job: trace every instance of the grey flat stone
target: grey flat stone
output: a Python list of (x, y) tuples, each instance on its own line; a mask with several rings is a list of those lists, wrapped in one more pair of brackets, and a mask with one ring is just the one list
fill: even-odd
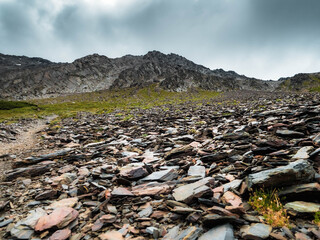
[(312, 151), (314, 148), (311, 146), (307, 146), (303, 147), (300, 149), (298, 151), (293, 157), (293, 159), (308, 159), (310, 156), (309, 155)]
[(268, 238), (272, 230), (272, 227), (268, 225), (260, 223), (256, 223), (249, 226), (245, 226), (240, 229), (241, 234), (242, 232), (242, 237), (245, 239), (259, 240)]
[(242, 220), (235, 216), (224, 216), (217, 214), (207, 214), (207, 215), (203, 217), (203, 225), (207, 227), (210, 227), (222, 224), (231, 223), (240, 223), (240, 222), (244, 223), (245, 221)]
[(169, 240), (176, 239), (179, 234), (180, 228), (179, 226), (174, 226), (176, 227), (171, 228), (168, 232), (163, 238), (163, 240)]
[(173, 197), (174, 197), (176, 201), (181, 201), (187, 203), (191, 202), (194, 198), (200, 197), (204, 194), (209, 192), (212, 191), (210, 187), (207, 186), (210, 185), (214, 183), (214, 179), (210, 177), (208, 177), (193, 183), (185, 185), (184, 185), (173, 190)]
[(205, 167), (203, 166), (191, 166), (188, 171), (188, 176), (191, 176), (204, 178), (206, 174), (205, 171)]
[(200, 236), (199, 240), (232, 240), (236, 239), (234, 237), (233, 228), (231, 224), (225, 224), (223, 225), (217, 226), (211, 229), (207, 232)]
[(13, 218), (0, 222), (0, 228), (1, 228), (8, 225), (9, 224), (13, 222)]
[(170, 181), (174, 179), (178, 176), (177, 172), (173, 169), (167, 169), (169, 170), (165, 170), (154, 172), (151, 174), (140, 180), (143, 181), (160, 181), (164, 182), (166, 181)]
[(306, 183), (308, 184), (304, 184), (294, 185), (283, 189), (277, 194), (280, 196), (297, 196), (302, 195), (300, 196), (310, 197), (310, 195), (315, 196), (319, 196), (320, 194), (320, 184), (318, 183)]
[(239, 179), (235, 179), (237, 180), (234, 180), (228, 183), (222, 185), (222, 186), (224, 190), (224, 192), (226, 192), (231, 189), (237, 190), (241, 184), (242, 182), (243, 181)]
[(299, 213), (314, 213), (320, 211), (320, 204), (308, 202), (300, 201), (296, 201), (294, 202), (290, 202), (286, 204), (285, 204), (284, 208), (289, 209), (287, 210), (292, 210)]
[(278, 130), (277, 129), (276, 134), (283, 137), (294, 138), (299, 138), (304, 137), (304, 134), (300, 132), (288, 130)]
[(139, 217), (148, 217), (153, 213), (153, 209), (151, 205), (147, 207), (138, 213)]
[(192, 226), (184, 230), (178, 235), (176, 239), (179, 240), (194, 240), (198, 239), (199, 235), (202, 233), (203, 229), (195, 226)]
[(309, 162), (305, 160), (298, 160), (285, 166), (278, 167), (273, 169), (267, 170), (252, 174), (249, 174), (246, 180), (247, 181), (247, 185), (249, 189), (255, 187), (271, 187), (275, 186), (277, 187), (282, 186), (286, 186), (295, 184), (300, 183), (309, 182), (313, 180), (315, 175), (315, 171)]
[(14, 227), (10, 230), (10, 234), (15, 237), (19, 239), (30, 239), (34, 232), (34, 227), (39, 219), (41, 217), (45, 215), (46, 215), (46, 213), (43, 209), (39, 208), (38, 208), (35, 210), (30, 211), (30, 213), (27, 217), (27, 218), (21, 220), (16, 223)]

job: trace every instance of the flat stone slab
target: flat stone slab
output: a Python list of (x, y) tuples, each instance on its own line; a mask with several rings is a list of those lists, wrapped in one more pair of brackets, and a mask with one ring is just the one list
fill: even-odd
[(167, 169), (169, 170), (165, 170), (154, 172), (151, 174), (140, 180), (143, 181), (159, 181), (161, 182), (170, 181), (174, 179), (178, 176), (177, 172), (173, 169)]
[(186, 145), (181, 147), (180, 147), (172, 149), (172, 150), (166, 153), (165, 152), (164, 158), (167, 160), (172, 159), (172, 158), (184, 155), (195, 155), (195, 153), (194, 148), (190, 145)]
[(293, 138), (300, 138), (304, 137), (304, 133), (299, 132), (295, 131), (287, 130), (278, 130), (277, 129), (276, 134), (282, 137)]
[(40, 208), (35, 209), (37, 210), (32, 210), (27, 217), (27, 218), (21, 220), (17, 222), (14, 226), (10, 231), (11, 235), (19, 239), (30, 239), (34, 232), (34, 228), (36, 225), (38, 221), (42, 216), (46, 216), (46, 211)]
[(200, 160), (204, 162), (213, 162), (218, 161), (224, 159), (228, 157), (228, 154), (225, 152), (217, 152), (219, 153), (209, 154), (211, 155), (206, 155), (202, 157), (201, 158)]
[(123, 177), (130, 179), (136, 179), (144, 177), (148, 175), (148, 173), (146, 169), (145, 169), (143, 164), (129, 164), (121, 168), (120, 172), (120, 176)]
[(78, 202), (78, 198), (76, 197), (74, 198), (67, 198), (57, 201), (54, 202), (48, 207), (54, 209), (56, 208), (63, 207), (71, 207), (71, 208), (75, 206)]
[(320, 194), (320, 184), (318, 183), (306, 183), (308, 184), (304, 184), (294, 185), (283, 189), (277, 194), (280, 196), (299, 196), (307, 198), (307, 197), (314, 196), (319, 196)]
[(224, 193), (225, 192), (231, 189), (237, 190), (240, 186), (242, 182), (243, 181), (239, 179), (235, 179), (237, 180), (234, 180), (228, 183), (222, 185), (223, 189)]
[(203, 225), (207, 227), (211, 227), (217, 225), (229, 223), (236, 222), (240, 221), (239, 220), (239, 218), (235, 216), (228, 216), (216, 214), (208, 214), (204, 216), (202, 220), (203, 221)]
[(226, 224), (218, 226), (212, 228), (201, 236), (200, 236), (199, 240), (234, 240), (233, 226), (230, 224)]
[(232, 205), (234, 207), (240, 207), (238, 206), (242, 205), (242, 200), (239, 196), (234, 193), (230, 191), (226, 191), (222, 197), (222, 201), (225, 203)]
[(313, 142), (315, 146), (316, 144), (316, 146), (320, 147), (320, 133), (319, 133), (313, 138)]
[(99, 235), (99, 238), (102, 240), (124, 240), (124, 239), (121, 233), (117, 231), (109, 231), (105, 233)]
[(130, 191), (128, 189), (121, 187), (117, 187), (119, 188), (115, 188), (111, 193), (111, 195), (116, 197), (119, 196), (134, 196), (134, 194)]
[(187, 203), (191, 202), (194, 198), (196, 198), (200, 197), (206, 193), (211, 192), (209, 191), (213, 192), (209, 186), (214, 184), (214, 179), (210, 177), (208, 177), (193, 183), (185, 185), (184, 185), (173, 190), (173, 197), (174, 197), (176, 201), (181, 201)]
[(289, 163), (288, 165), (279, 167), (273, 169), (267, 170), (252, 174), (249, 174), (246, 180), (247, 185), (249, 189), (256, 187), (275, 187), (286, 186), (295, 184), (300, 183), (309, 182), (313, 180), (315, 175), (315, 171), (309, 162), (305, 160), (299, 160)]
[(199, 235), (202, 233), (203, 229), (199, 227), (193, 226), (191, 226), (183, 230), (180, 229), (179, 226), (176, 226), (168, 231), (168, 232), (163, 238), (163, 240), (174, 240), (172, 239), (181, 240), (194, 240), (198, 239)]
[(53, 234), (48, 240), (64, 240), (68, 239), (71, 235), (71, 230), (67, 228), (66, 229), (60, 230), (58, 230), (55, 232)]
[(132, 188), (131, 192), (135, 195), (138, 196), (144, 196), (161, 194), (170, 192), (174, 186), (173, 184), (153, 182), (149, 182), (149, 183), (138, 185)]
[(309, 154), (310, 153), (311, 153), (314, 148), (311, 146), (304, 146), (306, 147), (302, 147), (300, 150), (299, 148), (298, 152), (291, 158), (296, 159), (308, 159), (310, 157)]
[(15, 179), (19, 177), (33, 177), (41, 175), (49, 171), (51, 167), (51, 164), (45, 164), (47, 165), (41, 164), (37, 164), (32, 166), (24, 168), (16, 168), (12, 170), (5, 172), (5, 181), (10, 181)]
[(188, 176), (198, 177), (203, 178), (205, 178), (206, 173), (205, 170), (206, 170), (204, 166), (191, 166), (188, 171)]
[(77, 218), (79, 213), (75, 210), (73, 208), (67, 207), (61, 207), (63, 208), (58, 208), (54, 210), (51, 214), (40, 217), (34, 229), (37, 231), (42, 231), (48, 229), (49, 229), (55, 226), (59, 228), (61, 228), (65, 227), (71, 222)]
[(267, 239), (269, 236), (272, 230), (272, 227), (268, 225), (260, 223), (256, 223), (249, 226), (243, 226), (240, 230), (241, 234), (244, 239), (250, 239), (254, 240)]
[(295, 202), (290, 202), (284, 205), (284, 209), (285, 208), (289, 210), (292, 210), (299, 213), (314, 213), (320, 211), (320, 204), (308, 202), (300, 201), (293, 201)]

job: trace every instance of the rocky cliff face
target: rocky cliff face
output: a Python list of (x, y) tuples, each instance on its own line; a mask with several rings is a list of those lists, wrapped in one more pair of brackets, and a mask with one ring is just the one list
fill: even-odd
[(218, 91), (235, 90), (243, 89), (250, 90), (273, 90), (279, 87), (277, 86), (284, 82), (264, 81), (244, 76), (231, 71), (227, 72), (221, 69), (211, 70), (203, 66), (194, 63), (183, 57), (173, 54), (166, 55), (156, 51), (152, 51), (143, 56), (137, 56), (127, 55), (120, 58), (110, 58), (96, 54), (91, 55), (78, 59), (71, 63), (55, 63), (39, 58), (32, 58), (6, 55), (0, 54), (0, 98), (5, 99), (27, 99), (57, 96), (63, 94), (67, 94), (87, 92), (109, 89), (129, 87), (142, 87), (154, 83), (158, 83), (164, 89), (175, 91), (184, 91), (192, 87), (196, 87)]

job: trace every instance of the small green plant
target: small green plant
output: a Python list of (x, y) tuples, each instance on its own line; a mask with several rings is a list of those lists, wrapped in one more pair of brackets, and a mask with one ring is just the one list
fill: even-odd
[(189, 129), (188, 132), (189, 134), (193, 134), (193, 135), (197, 133), (197, 130), (193, 128)]
[(133, 119), (135, 117), (131, 114), (129, 114), (123, 118), (122, 121), (129, 121)]
[(199, 121), (194, 124), (198, 125), (205, 125), (207, 123), (204, 121)]
[(142, 135), (142, 136), (140, 137), (145, 138), (149, 135), (145, 133), (143, 134)]
[(284, 209), (276, 190), (270, 191), (264, 191), (262, 188), (261, 190), (257, 190), (251, 194), (251, 195), (248, 202), (253, 208), (255, 210), (260, 213), (264, 217), (266, 222), (274, 227), (290, 226), (289, 225), (289, 217), (287, 214), (286, 209)]
[(314, 222), (316, 224), (320, 227), (320, 211), (319, 211), (315, 213)]

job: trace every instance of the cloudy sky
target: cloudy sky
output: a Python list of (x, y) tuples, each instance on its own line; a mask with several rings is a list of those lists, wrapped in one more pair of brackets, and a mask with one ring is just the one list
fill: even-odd
[(142, 55), (151, 50), (158, 50), (164, 53), (176, 53), (212, 69), (221, 68), (228, 70), (233, 70), (244, 75), (265, 79), (277, 79), (284, 76), (290, 76), (300, 72), (320, 72), (320, 0), (314, 0), (0, 0), (0, 52), (6, 54), (37, 56), (59, 62), (72, 61), (87, 54), (97, 53), (111, 57), (119, 57), (127, 54)]

